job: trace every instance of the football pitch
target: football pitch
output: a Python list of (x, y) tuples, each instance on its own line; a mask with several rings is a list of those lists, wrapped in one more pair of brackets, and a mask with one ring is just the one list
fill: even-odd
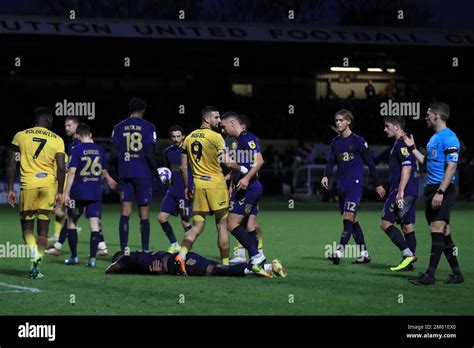
[[(340, 265), (334, 265), (324, 257), (325, 247), (339, 240), (342, 222), (335, 203), (295, 202), (293, 209), (289, 209), (287, 199), (267, 198), (260, 203), (259, 222), (264, 233), (264, 247), (267, 262), (278, 257), (288, 270), (288, 278), (263, 279), (250, 276), (242, 278), (157, 276), (147, 275), (106, 275), (104, 271), (111, 261), (113, 253), (119, 249), (118, 234), (119, 205), (105, 205), (103, 217), (103, 228), (110, 256), (99, 258), (95, 270), (84, 266), (88, 254), (89, 232), (86, 219), (81, 219), (79, 224), (82, 228), (78, 247), (81, 266), (64, 266), (69, 249), (66, 241), (61, 257), (46, 255), (41, 268), (46, 278), (34, 280), (28, 279), (29, 259), (5, 257), (0, 258), (0, 315), (474, 315), (474, 239), (472, 221), (474, 206), (461, 202), (455, 203), (451, 224), (454, 238), (459, 250), (459, 261), (466, 280), (464, 284), (446, 285), (442, 283), (451, 271), (443, 255), (438, 269), (436, 285), (424, 287), (409, 284), (406, 279), (426, 269), (431, 242), (422, 207), (418, 208), (416, 228), (418, 244), (415, 272), (390, 272), (389, 267), (399, 263), (401, 254), (378, 227), (382, 204), (362, 202), (359, 217), (373, 263), (353, 266), (352, 259), (342, 259)], [(17, 209), (0, 206), (0, 244), (23, 244)], [(208, 218), (206, 228), (194, 247), (194, 251), (217, 260), (219, 256), (213, 219)], [(151, 249), (167, 250), (168, 243), (156, 219), (160, 201), (156, 200), (152, 206), (151, 221)], [(132, 250), (140, 248), (139, 220), (135, 211), (130, 221), (130, 246)], [(178, 219), (172, 217), (171, 223), (179, 241), (183, 233)]]

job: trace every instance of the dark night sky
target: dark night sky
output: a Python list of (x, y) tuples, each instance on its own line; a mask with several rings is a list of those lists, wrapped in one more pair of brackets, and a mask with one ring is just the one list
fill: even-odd
[[(0, 15), (45, 15), (49, 12), (62, 12), (62, 9), (95, 8), (91, 13), (101, 7), (113, 8), (115, 2), (120, 3), (122, 8), (132, 7), (135, 13), (134, 18), (140, 18), (140, 8), (145, 8), (145, 4), (150, 5), (144, 0), (138, 0), (130, 1), (129, 5), (125, 5), (124, 1), (104, 0), (89, 4), (88, 1), (66, 0), (59, 2), (44, 0), (17, 0), (13, 1), (0, 1)], [(474, 1), (470, 0), (429, 0), (433, 11), (434, 19), (432, 26), (445, 29), (474, 29), (474, 22), (473, 18), (474, 10)], [(321, 1), (322, 5), (318, 10), (320, 12), (315, 18), (314, 24), (329, 25), (334, 25), (339, 23), (338, 17), (334, 10), (336, 1), (332, 0)], [(216, 9), (223, 3), (216, 0), (196, 0), (199, 4), (201, 13), (207, 13), (211, 8)], [(174, 0), (171, 2), (164, 0), (162, 1), (153, 1), (157, 8), (161, 4), (167, 4), (162, 7), (170, 6), (180, 8), (181, 4), (186, 9), (187, 0)], [(282, 8), (286, 7), (291, 8), (292, 1), (277, 1)], [(306, 1), (310, 4), (312, 0), (298, 0), (302, 3)], [(228, 0), (227, 5), (238, 0)], [(380, 0), (373, 0), (374, 4), (381, 3)], [(101, 3), (104, 5), (97, 5)]]

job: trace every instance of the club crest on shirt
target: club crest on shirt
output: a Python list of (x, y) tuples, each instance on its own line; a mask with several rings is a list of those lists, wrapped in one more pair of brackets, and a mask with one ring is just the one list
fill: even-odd
[(190, 266), (194, 266), (192, 265), (196, 264), (196, 260), (192, 258), (188, 258), (186, 261), (186, 264)]
[(250, 148), (251, 149), (255, 149), (256, 147), (256, 145), (254, 141), (250, 141), (249, 140), (248, 145)]
[(399, 150), (401, 150), (401, 153), (403, 156), (407, 156), (408, 155), (408, 151), (407, 147), (403, 147)]

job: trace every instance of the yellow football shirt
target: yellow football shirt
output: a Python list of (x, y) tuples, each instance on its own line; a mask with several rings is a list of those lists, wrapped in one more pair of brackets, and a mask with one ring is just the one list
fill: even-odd
[(12, 144), (18, 146), (20, 150), (20, 183), (22, 188), (32, 188), (53, 186), (56, 185), (56, 168), (55, 157), (57, 153), (65, 153), (64, 141), (55, 133), (43, 127), (34, 127), (19, 132), (13, 137)]
[(190, 133), (184, 140), (183, 145), (184, 150), (188, 157), (188, 161), (192, 169), (194, 184), (195, 188), (222, 188), (226, 189), (226, 184), (220, 163), (222, 163), (225, 149), (225, 143), (222, 135), (210, 129), (204, 128), (200, 128)]

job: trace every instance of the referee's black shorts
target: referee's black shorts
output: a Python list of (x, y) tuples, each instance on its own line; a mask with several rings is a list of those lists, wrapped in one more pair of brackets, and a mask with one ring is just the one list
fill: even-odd
[(451, 211), (455, 200), (455, 189), (454, 184), (450, 184), (444, 193), (443, 201), (441, 205), (438, 209), (433, 209), (431, 205), (432, 199), (438, 190), (439, 184), (435, 184), (431, 185), (426, 185), (424, 192), (425, 202), (425, 214), (428, 225), (429, 224), (434, 221), (444, 221), (449, 225)]

